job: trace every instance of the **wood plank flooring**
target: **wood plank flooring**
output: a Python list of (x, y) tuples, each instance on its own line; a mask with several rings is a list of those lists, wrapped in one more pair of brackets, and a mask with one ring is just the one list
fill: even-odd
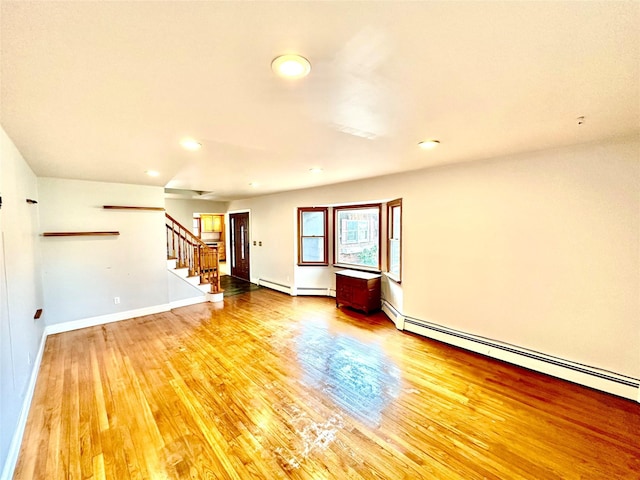
[(413, 335), (399, 332), (381, 312), (368, 317), (352, 311), (336, 309), (331, 298), (292, 297), (265, 289), (226, 298), (223, 304), (201, 304), (147, 317), (49, 336), (14, 479), (463, 479), (640, 479), (640, 405), (476, 355)]

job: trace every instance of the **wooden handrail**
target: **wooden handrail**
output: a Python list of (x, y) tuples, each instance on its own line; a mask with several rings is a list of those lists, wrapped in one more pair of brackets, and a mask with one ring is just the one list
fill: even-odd
[(194, 243), (198, 244), (203, 247), (206, 247), (211, 248), (199, 238), (192, 233), (175, 219), (172, 216), (165, 212), (165, 214), (166, 218), (170, 220), (170, 221), (181, 228)]
[(211, 285), (211, 293), (219, 293), (222, 291), (220, 287), (219, 262), (219, 255), (217, 247), (210, 247), (192, 233), (165, 211), (167, 234), (167, 254), (168, 258), (175, 258), (177, 263), (177, 268), (188, 268), (189, 276), (199, 276), (201, 283), (207, 283)]

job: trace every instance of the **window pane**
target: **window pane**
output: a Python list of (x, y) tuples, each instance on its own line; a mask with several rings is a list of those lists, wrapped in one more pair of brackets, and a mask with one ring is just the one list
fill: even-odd
[(401, 223), (402, 199), (397, 199), (388, 203), (388, 229), (387, 252), (387, 265), (388, 271), (397, 282), (401, 281), (402, 257), (401, 234), (402, 236)]
[(392, 238), (396, 239), (400, 239), (400, 227), (401, 229), (400, 216), (401, 210), (399, 206), (392, 207), (392, 226), (393, 224)]
[(389, 243), (389, 272), (396, 275), (400, 275), (400, 241), (391, 239)]
[(325, 232), (324, 231), (324, 212), (302, 212), (302, 236), (324, 236)]
[(325, 261), (324, 256), (324, 237), (307, 237), (302, 239), (302, 262), (317, 262), (321, 263)]
[(356, 243), (358, 239), (358, 230), (357, 232), (358, 225), (357, 221), (352, 221), (344, 220), (343, 223), (342, 238), (344, 243)]
[(379, 207), (367, 207), (365, 208), (341, 209), (336, 211), (337, 224), (336, 240), (336, 262), (351, 265), (379, 268)]
[(367, 242), (369, 238), (369, 226), (368, 222), (364, 221), (360, 221), (359, 223), (358, 221), (358, 242)]

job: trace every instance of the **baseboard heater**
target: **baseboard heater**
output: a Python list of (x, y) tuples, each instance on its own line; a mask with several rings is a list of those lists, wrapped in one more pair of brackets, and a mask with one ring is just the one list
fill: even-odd
[(385, 312), (385, 313), (390, 314), (396, 319), (403, 317), (401, 313), (389, 302), (385, 299), (383, 297), (382, 302), (383, 311), (388, 308), (389, 312)]
[(296, 290), (297, 295), (322, 296), (331, 296), (330, 290), (326, 288), (312, 287), (297, 287)]
[(469, 334), (411, 317), (404, 317), (404, 330), (485, 355), (546, 374), (633, 400), (640, 402), (640, 380), (638, 379), (567, 360), (486, 338)]
[(258, 278), (258, 285), (278, 291), (292, 295), (292, 287), (288, 285), (283, 284), (264, 279)]

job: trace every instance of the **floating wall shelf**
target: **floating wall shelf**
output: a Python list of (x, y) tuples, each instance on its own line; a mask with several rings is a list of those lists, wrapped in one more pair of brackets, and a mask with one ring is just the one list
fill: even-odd
[(121, 233), (117, 231), (101, 231), (99, 232), (46, 232), (42, 233), (42, 236), (47, 237), (52, 237), (73, 236), (117, 236)]
[(104, 205), (103, 208), (106, 209), (113, 209), (134, 210), (143, 210), (160, 211), (164, 211), (166, 210), (162, 207), (153, 207), (131, 206), (120, 206), (108, 205)]

